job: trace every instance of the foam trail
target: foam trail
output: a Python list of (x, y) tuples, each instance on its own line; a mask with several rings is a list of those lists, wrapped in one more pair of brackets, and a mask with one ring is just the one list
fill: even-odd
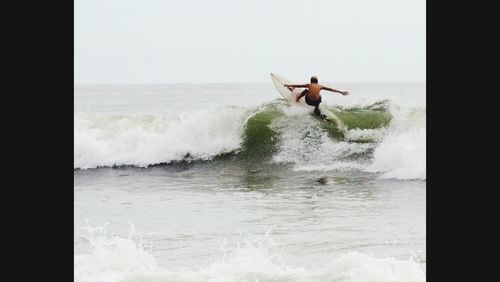
[[(273, 158), (274, 162), (293, 163), (295, 171), (316, 171), (363, 169), (366, 165), (366, 157), (362, 156), (374, 147), (375, 143), (356, 143), (336, 140), (331, 137), (326, 129), (319, 124), (317, 119), (308, 114), (298, 113), (293, 109), (286, 109), (287, 119), (275, 121), (274, 127), (278, 128), (281, 132), (281, 143), (279, 152)], [(357, 133), (358, 137), (367, 135), (366, 130), (365, 133)], [(345, 139), (353, 138), (354, 134)], [(355, 132), (362, 132), (360, 129)], [(370, 136), (374, 133), (368, 133)], [(356, 160), (349, 159), (350, 157), (355, 159)]]

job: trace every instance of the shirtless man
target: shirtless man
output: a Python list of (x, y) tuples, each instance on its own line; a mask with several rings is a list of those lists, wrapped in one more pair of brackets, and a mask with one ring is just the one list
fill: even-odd
[(311, 83), (307, 84), (295, 84), (283, 85), (286, 87), (302, 88), (306, 88), (296, 99), (297, 103), (303, 96), (307, 96), (305, 98), (306, 103), (311, 106), (315, 106), (314, 113), (321, 117), (321, 118), (325, 118), (325, 115), (320, 113), (322, 112), (319, 109), (319, 105), (321, 102), (321, 98), (320, 91), (325, 90), (339, 93), (343, 95), (348, 95), (348, 91), (341, 91), (318, 84), (318, 80), (316, 76), (312, 76), (310, 79)]

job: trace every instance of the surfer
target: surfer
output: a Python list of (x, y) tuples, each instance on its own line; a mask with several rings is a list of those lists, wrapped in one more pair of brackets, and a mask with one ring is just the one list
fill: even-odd
[[(296, 101), (298, 102), (305, 95), (305, 100), (307, 104), (311, 106), (315, 106), (314, 113), (321, 117), (321, 118), (325, 118), (325, 115), (320, 112), (319, 105), (321, 102), (321, 98), (320, 91), (325, 90), (339, 93), (343, 95), (348, 95), (348, 91), (341, 91), (318, 84), (318, 79), (315, 75), (310, 78), (311, 83), (305, 84), (292, 84), (284, 85), (285, 87), (300, 88), (307, 88), (301, 94), (297, 96)], [(292, 90), (294, 89), (289, 89)]]

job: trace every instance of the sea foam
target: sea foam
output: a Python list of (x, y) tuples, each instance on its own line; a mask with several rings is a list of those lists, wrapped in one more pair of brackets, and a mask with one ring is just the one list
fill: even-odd
[(174, 269), (167, 266), (159, 266), (152, 251), (144, 247), (144, 241), (136, 242), (133, 237), (125, 238), (102, 235), (88, 237), (92, 249), (87, 253), (75, 255), (75, 281), (83, 282), (120, 281), (259, 281), (379, 281), (425, 281), (425, 265), (412, 258), (404, 260), (390, 257), (380, 258), (368, 254), (353, 251), (325, 260), (325, 263), (313, 267), (290, 265), (280, 256), (273, 253), (272, 248), (276, 244), (267, 233), (252, 240), (247, 240), (222, 254), (219, 259), (201, 266), (194, 268), (187, 267)]
[(109, 166), (131, 165), (145, 167), (149, 165), (181, 160), (188, 156), (197, 159), (209, 159), (218, 154), (232, 151), (240, 147), (241, 141), (242, 122), (246, 115), (245, 109), (237, 107), (225, 107), (214, 111), (200, 111), (192, 113), (137, 115), (123, 115), (91, 114), (79, 113), (75, 114), (75, 130), (74, 167), (82, 169)]

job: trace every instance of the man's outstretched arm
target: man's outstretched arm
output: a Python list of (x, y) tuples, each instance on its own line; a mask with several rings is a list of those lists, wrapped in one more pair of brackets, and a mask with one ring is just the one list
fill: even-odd
[(303, 88), (308, 87), (308, 84), (286, 84), (283, 86), (288, 87)]
[(322, 86), (321, 89), (333, 92), (335, 92), (339, 93), (343, 95), (347, 95), (350, 94), (346, 91), (341, 91), (328, 87)]

